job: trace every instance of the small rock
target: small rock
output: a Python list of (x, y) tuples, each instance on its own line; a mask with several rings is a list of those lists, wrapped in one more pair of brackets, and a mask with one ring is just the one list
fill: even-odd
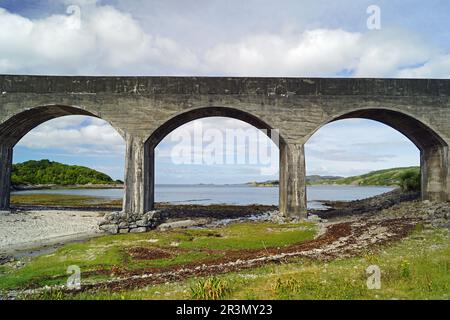
[(196, 220), (185, 220), (170, 222), (160, 224), (157, 228), (158, 230), (163, 231), (176, 228), (184, 228), (206, 224), (208, 221), (205, 219), (200, 219)]
[(119, 227), (119, 229), (128, 229), (129, 227), (129, 223), (127, 222), (122, 222), (118, 225)]
[(315, 215), (311, 214), (313, 215), (309, 215), (307, 219), (307, 220), (312, 221), (321, 221), (321, 218), (319, 216)]
[(7, 256), (3, 255), (0, 255), (0, 265), (10, 262), (14, 261), (14, 257), (6, 255)]
[(154, 219), (157, 220), (161, 219), (162, 217), (161, 211), (157, 210), (153, 210), (146, 213), (145, 213), (144, 217), (148, 220)]
[(103, 218), (105, 219), (103, 219), (98, 222), (98, 226), (100, 227), (104, 225), (107, 225), (111, 223), (111, 221), (108, 221), (110, 220)]
[(146, 227), (148, 224), (148, 222), (146, 218), (144, 218), (136, 221), (136, 225), (139, 227)]
[(110, 234), (117, 234), (119, 229), (117, 225), (115, 224), (109, 224), (107, 225), (101, 225), (99, 228), (104, 231)]
[(147, 231), (147, 228), (145, 227), (140, 227), (136, 228), (132, 228), (130, 231), (130, 233), (142, 233)]

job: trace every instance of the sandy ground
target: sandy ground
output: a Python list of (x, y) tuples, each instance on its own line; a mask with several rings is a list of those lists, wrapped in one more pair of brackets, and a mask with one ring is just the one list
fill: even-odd
[[(74, 241), (82, 240), (104, 234), (98, 227), (98, 223), (105, 212), (99, 211), (85, 211), (51, 208), (45, 209), (27, 209), (7, 214), (0, 212), (0, 259), (2, 255), (19, 257), (25, 255), (33, 255), (43, 252), (51, 247), (56, 247), (62, 244)], [(229, 219), (251, 215), (260, 214), (276, 208), (272, 206), (255, 206), (214, 206), (214, 215), (218, 218)], [(211, 208), (203, 206), (171, 206), (171, 218), (176, 219), (200, 218), (206, 216), (211, 216)]]
[(0, 215), (0, 253), (11, 253), (22, 250), (26, 250), (73, 240), (87, 238), (101, 233), (97, 225), (98, 222), (101, 218), (101, 212), (75, 211), (44, 210), (40, 211), (24, 211), (7, 215)]

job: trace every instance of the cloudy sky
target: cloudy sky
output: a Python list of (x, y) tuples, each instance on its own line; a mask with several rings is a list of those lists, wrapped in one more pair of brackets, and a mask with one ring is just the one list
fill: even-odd
[[(418, 1), (371, 0), (321, 1), (278, 1), (250, 0), (246, 1), (186, 0), (143, 1), (117, 0), (104, 1), (86, 0), (0, 0), (0, 73), (21, 74), (114, 75), (316, 76), (333, 77), (417, 77), (450, 78), (450, 31), (448, 20), (450, 2), (442, 0)], [(308, 174), (353, 175), (380, 168), (419, 164), (418, 151), (408, 140), (392, 129), (378, 123), (364, 120), (347, 120), (328, 125), (313, 135), (306, 149)], [(67, 117), (47, 122), (28, 134), (15, 149), (14, 161), (47, 158), (67, 163), (90, 165), (119, 179), (123, 176), (123, 143), (119, 135), (107, 124), (99, 120), (81, 117)], [(158, 146), (157, 163), (157, 183), (198, 182), (232, 183), (271, 178), (261, 174), (261, 164), (212, 165), (173, 164), (174, 133)], [(205, 119), (200, 124), (205, 128), (247, 128), (246, 124), (226, 119)], [(380, 29), (367, 27), (367, 9), (371, 4), (380, 7)], [(188, 124), (180, 130), (192, 132), (195, 124)], [(250, 146), (248, 153), (255, 152)]]

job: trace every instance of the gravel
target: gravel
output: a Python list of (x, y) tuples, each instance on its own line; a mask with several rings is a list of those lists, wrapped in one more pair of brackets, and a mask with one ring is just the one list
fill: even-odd
[(0, 253), (8, 253), (20, 250), (30, 249), (67, 241), (85, 238), (101, 233), (97, 225), (101, 218), (101, 212), (72, 211), (44, 210), (40, 211), (31, 211), (15, 212), (6, 215), (4, 214), (0, 215)]

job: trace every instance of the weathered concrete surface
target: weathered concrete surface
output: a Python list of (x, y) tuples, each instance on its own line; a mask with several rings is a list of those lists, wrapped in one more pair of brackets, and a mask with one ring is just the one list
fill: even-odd
[(148, 144), (139, 139), (127, 135), (126, 139), (125, 166), (124, 195), (123, 204), (124, 212), (131, 214), (138, 213), (140, 214), (145, 213), (153, 209), (154, 197), (154, 149), (148, 148)]
[[(421, 163), (422, 179), (421, 183), (422, 189), (422, 199), (434, 201), (445, 200), (447, 199), (449, 190), (448, 186), (449, 178), (448, 179), (449, 168), (448, 147), (433, 147), (421, 150)], [(447, 190), (445, 187), (447, 184)]]
[(306, 216), (306, 207), (307, 203), (306, 194), (306, 179), (305, 164), (304, 145), (294, 144), (284, 144), (280, 146), (280, 165), (279, 202), (280, 211), (284, 213), (288, 213), (295, 216)]
[(124, 138), (127, 144), (124, 210), (130, 214), (141, 214), (153, 208), (153, 193), (154, 165), (152, 150), (170, 131), (191, 120), (209, 116), (226, 116), (242, 120), (262, 129), (279, 129), (281, 137), (280, 144), (282, 163), (280, 174), (281, 187), (280, 204), (284, 214), (304, 214), (306, 203), (304, 195), (304, 166), (303, 145), (315, 131), (331, 121), (353, 117), (377, 120), (397, 129), (409, 138), (421, 150), (423, 191), (423, 199), (450, 200), (450, 177), (447, 148), (450, 141), (450, 80), (420, 79), (331, 79), (309, 78), (226, 78), (204, 77), (78, 77), (24, 76), (0, 75), (0, 145), (2, 165), (0, 169), (0, 208), (7, 208), (9, 203), (9, 186), (8, 148), (15, 145), (27, 132), (44, 121), (57, 117), (70, 114), (92, 115), (108, 121)]
[(4, 144), (0, 144), (0, 210), (8, 209), (10, 205), (10, 201), (9, 192), (11, 185), (12, 160), (13, 150), (11, 146)]

